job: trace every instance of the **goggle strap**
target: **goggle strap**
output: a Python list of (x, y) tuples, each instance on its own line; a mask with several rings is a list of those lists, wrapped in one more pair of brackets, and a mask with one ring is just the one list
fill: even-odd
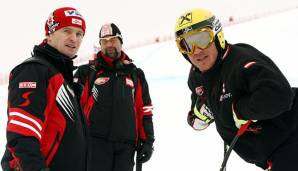
[(215, 18), (215, 16), (212, 17), (208, 19), (193, 25), (189, 27), (187, 27), (176, 32), (176, 37), (182, 36), (181, 35), (193, 30), (204, 27), (208, 27), (212, 28), (212, 24), (211, 20), (212, 22)]

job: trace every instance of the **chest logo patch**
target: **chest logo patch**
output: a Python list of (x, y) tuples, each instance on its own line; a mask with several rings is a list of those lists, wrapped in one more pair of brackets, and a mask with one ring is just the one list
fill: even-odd
[(100, 77), (96, 79), (94, 83), (97, 85), (102, 85), (108, 82), (110, 78), (108, 77)]
[(134, 87), (134, 83), (133, 83), (132, 79), (127, 77), (125, 80), (127, 86), (131, 87), (132, 89)]
[(232, 94), (229, 92), (230, 93), (226, 92), (225, 84), (223, 82), (222, 87), (222, 94), (219, 99), (220, 103), (221, 102), (224, 100), (232, 97)]

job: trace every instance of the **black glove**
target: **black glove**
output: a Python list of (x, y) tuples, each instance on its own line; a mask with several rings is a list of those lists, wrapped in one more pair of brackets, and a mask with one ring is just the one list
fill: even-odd
[(148, 161), (151, 157), (154, 149), (153, 146), (153, 142), (147, 141), (143, 142), (141, 142), (139, 149), (137, 151), (137, 162), (140, 163), (144, 163)]
[(151, 157), (153, 152), (153, 144), (155, 140), (154, 135), (154, 131), (153, 127), (152, 116), (144, 116), (143, 121), (144, 130), (145, 130), (147, 136), (146, 140), (140, 140), (139, 145), (138, 143), (137, 153), (137, 157), (136, 159), (137, 163), (144, 163), (148, 161)]
[(269, 168), (268, 162), (258, 162), (254, 164), (259, 167), (260, 167), (265, 170)]

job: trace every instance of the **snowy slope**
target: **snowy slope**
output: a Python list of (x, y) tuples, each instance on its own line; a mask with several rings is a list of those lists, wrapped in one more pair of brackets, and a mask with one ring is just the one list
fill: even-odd
[[(190, 66), (176, 49), (174, 41), (165, 42), (127, 51), (130, 57), (134, 59), (137, 65), (144, 70), (148, 81), (153, 103), (155, 107), (154, 116), (155, 132), (156, 136), (155, 149), (152, 159), (143, 165), (143, 170), (148, 171), (160, 171), (164, 170), (179, 171), (189, 171), (193, 170), (210, 171), (218, 171), (223, 157), (223, 143), (216, 131), (214, 125), (203, 131), (195, 131), (187, 125), (186, 117), (190, 104), (190, 92), (186, 84), (188, 71)], [(298, 36), (295, 32), (297, 27), (298, 10), (291, 11), (245, 23), (224, 28), (225, 36), (228, 41), (232, 43), (243, 42), (249, 43), (258, 48), (273, 59), (288, 78), (290, 82), (293, 86), (298, 86), (298, 78), (296, 68), (298, 56), (296, 51)], [(7, 84), (0, 87), (0, 108), (1, 114), (0, 135), (0, 154), (3, 154), (5, 143), (6, 107), (7, 93)], [(247, 164), (233, 153), (232, 154), (227, 166), (227, 171), (244, 171), (261, 170), (253, 165)]]

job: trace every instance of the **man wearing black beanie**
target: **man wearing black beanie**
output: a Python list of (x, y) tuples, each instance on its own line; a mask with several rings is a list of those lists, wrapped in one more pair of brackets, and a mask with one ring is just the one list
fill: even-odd
[(88, 64), (79, 67), (75, 75), (75, 79), (83, 88), (81, 98), (81, 104), (89, 125), (91, 137), (90, 142), (91, 146), (90, 171), (133, 171), (135, 151), (138, 150), (137, 163), (143, 163), (149, 160), (153, 151), (154, 133), (153, 129), (152, 114), (153, 107), (150, 96), (147, 82), (143, 71), (135, 66), (132, 61), (122, 50), (123, 39), (119, 28), (113, 23), (103, 24), (100, 30), (99, 37), (99, 42), (101, 49), (97, 54), (95, 59)]

